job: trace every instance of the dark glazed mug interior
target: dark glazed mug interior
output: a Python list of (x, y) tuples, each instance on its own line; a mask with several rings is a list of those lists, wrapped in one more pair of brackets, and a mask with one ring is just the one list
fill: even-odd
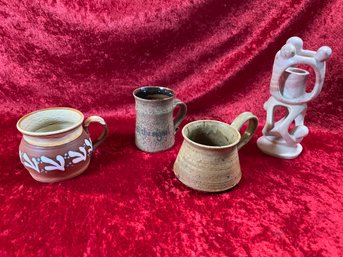
[(151, 86), (145, 86), (147, 87), (142, 87), (135, 90), (133, 94), (134, 94), (135, 97), (146, 100), (165, 100), (174, 97), (174, 93), (171, 89), (163, 87)]

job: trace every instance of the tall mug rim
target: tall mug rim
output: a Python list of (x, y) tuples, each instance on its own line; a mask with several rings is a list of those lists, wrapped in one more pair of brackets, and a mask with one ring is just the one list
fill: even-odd
[[(137, 99), (141, 101), (152, 102), (156, 102), (167, 101), (175, 98), (175, 92), (171, 89), (167, 87), (161, 86), (141, 86), (143, 87), (136, 88), (133, 92), (133, 96)], [(166, 98), (156, 99), (147, 99), (138, 95), (140, 94), (138, 93), (147, 94), (147, 91), (149, 91), (153, 93), (160, 93), (167, 96)]]

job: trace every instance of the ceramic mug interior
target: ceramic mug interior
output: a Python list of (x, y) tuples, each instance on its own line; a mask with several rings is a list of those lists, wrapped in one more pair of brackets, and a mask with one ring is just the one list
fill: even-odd
[(135, 97), (146, 100), (163, 100), (172, 98), (176, 94), (174, 94), (173, 90), (169, 89), (170, 88), (151, 86), (145, 86), (147, 87), (142, 87), (135, 90), (133, 94), (134, 94)]
[(62, 107), (60, 108), (53, 108), (45, 109), (30, 113), (24, 116), (18, 121), (17, 126), (18, 130), (22, 133), (26, 135), (37, 136), (58, 134), (64, 132), (71, 130), (77, 127), (82, 124), (84, 117), (82, 113), (75, 109)]
[(199, 121), (195, 121), (188, 124), (183, 128), (182, 133), (184, 138), (193, 144), (213, 148), (218, 148), (229, 147), (238, 143), (241, 137), (239, 132), (234, 128), (227, 124), (222, 122), (210, 120), (201, 120)]

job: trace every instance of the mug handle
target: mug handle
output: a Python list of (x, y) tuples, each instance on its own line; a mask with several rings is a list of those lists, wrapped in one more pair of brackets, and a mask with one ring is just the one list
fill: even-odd
[(94, 150), (104, 141), (108, 134), (108, 128), (106, 123), (103, 118), (102, 118), (98, 116), (91, 116), (87, 118), (84, 123), (84, 130), (89, 134), (88, 126), (93, 122), (98, 122), (103, 126), (103, 130), (101, 134), (94, 142), (93, 146)]
[(249, 142), (258, 126), (258, 118), (250, 112), (243, 112), (235, 118), (235, 120), (230, 124), (239, 131), (240, 131), (241, 127), (248, 121), (249, 121), (248, 125), (246, 129), (242, 135), (241, 133), (241, 139), (239, 142), (237, 146), (238, 150), (242, 148), (245, 144)]
[(183, 120), (184, 119), (187, 112), (187, 105), (183, 102), (180, 99), (176, 98), (173, 103), (173, 110), (177, 107), (179, 106), (180, 108), (175, 118), (174, 119), (174, 133), (176, 133), (180, 124)]

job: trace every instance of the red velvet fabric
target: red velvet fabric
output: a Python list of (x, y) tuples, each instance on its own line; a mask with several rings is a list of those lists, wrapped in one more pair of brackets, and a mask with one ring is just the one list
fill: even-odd
[[(0, 127), (1, 133), (0, 162), (0, 256), (343, 256), (342, 118), (342, 68), (343, 0), (230, 1), (226, 0), (102, 1), (75, 1), (1, 0), (0, 5)], [(189, 112), (184, 124), (197, 119), (213, 119), (230, 122), (242, 111), (251, 111), (259, 117), (260, 125), (252, 141), (239, 152), (243, 176), (238, 186), (223, 194), (206, 194), (190, 190), (175, 178), (172, 167), (182, 141), (181, 133), (177, 134), (175, 147), (163, 153), (149, 154), (137, 150), (134, 144), (134, 100), (131, 91), (141, 85), (164, 85), (175, 89), (178, 97), (188, 104)], [(257, 149), (256, 140), (260, 136), (265, 119), (263, 104), (269, 97), (269, 83), (274, 55), (289, 37), (295, 35), (303, 37), (305, 48), (315, 50), (324, 44), (333, 48), (333, 54), (327, 64), (327, 74), (321, 95), (310, 103), (305, 121), (311, 132), (303, 141), (304, 151), (296, 160), (283, 160), (267, 156)], [(44, 184), (34, 181), (19, 162), (18, 147), (21, 136), (14, 126), (19, 117), (30, 111), (51, 106), (68, 106), (79, 109), (86, 115), (100, 115), (108, 122), (110, 133), (108, 139), (96, 152), (87, 171), (76, 179), (54, 184)], [(100, 126), (92, 125), (91, 133), (94, 138), (100, 130)]]

